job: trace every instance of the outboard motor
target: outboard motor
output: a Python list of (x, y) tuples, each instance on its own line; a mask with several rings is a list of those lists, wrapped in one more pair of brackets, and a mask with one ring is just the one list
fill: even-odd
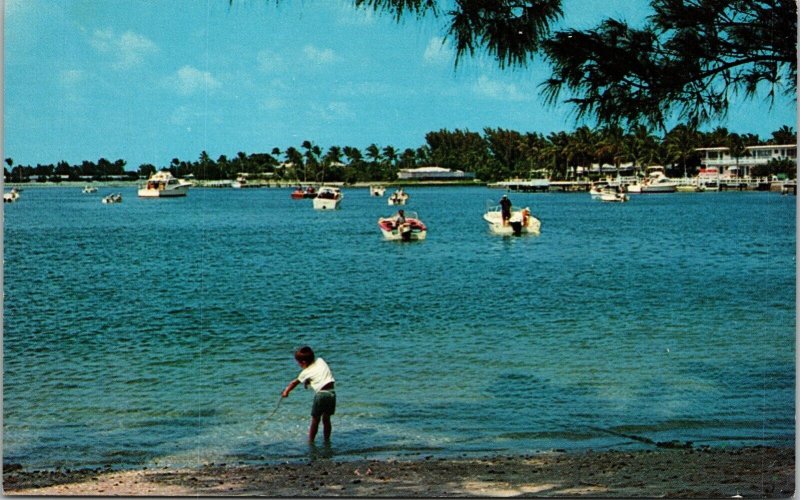
[(513, 234), (516, 236), (520, 236), (522, 232), (522, 221), (518, 220), (514, 220), (516, 221), (509, 221), (509, 223), (512, 228)]
[(401, 235), (402, 242), (403, 241), (411, 241), (412, 229), (410, 224), (404, 224), (399, 228)]

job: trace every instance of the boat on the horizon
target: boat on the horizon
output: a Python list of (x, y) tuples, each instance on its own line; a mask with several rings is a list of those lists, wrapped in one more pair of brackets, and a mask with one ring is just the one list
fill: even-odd
[(641, 193), (672, 193), (677, 190), (678, 182), (675, 181), (667, 177), (664, 171), (664, 167), (658, 166), (648, 167), (648, 175), (642, 183), (641, 188)]
[(316, 189), (312, 186), (308, 186), (304, 188), (302, 186), (298, 186), (298, 187), (294, 189), (290, 195), (292, 199), (299, 199), (312, 198), (316, 197), (317, 193)]
[(112, 193), (102, 198), (101, 202), (104, 204), (112, 204), (121, 203), (122, 201), (122, 197), (121, 193)]
[(97, 192), (98, 188), (93, 186), (87, 185), (83, 188), (82, 193), (87, 194), (93, 193)]
[(420, 241), (425, 239), (427, 234), (427, 226), (421, 221), (416, 213), (412, 212), (405, 218), (405, 222), (401, 224), (397, 224), (397, 216), (383, 217), (378, 219), (378, 225), (385, 239), (393, 241)]
[(406, 193), (405, 193), (402, 187), (396, 190), (389, 196), (388, 201), (388, 205), (392, 206), (393, 205), (405, 205), (410, 196)]
[(3, 194), (3, 203), (10, 203), (18, 201), (20, 197), (19, 191), (16, 187), (12, 187), (9, 192)]
[(371, 185), (370, 188), (370, 195), (373, 196), (377, 197), (381, 197), (384, 195), (386, 187), (385, 186), (377, 185)]
[(483, 216), (484, 220), (489, 224), (490, 231), (495, 234), (519, 236), (523, 234), (527, 234), (540, 235), (541, 221), (532, 215), (530, 209), (526, 207), (516, 210), (512, 210), (508, 222), (504, 224), (501, 207), (498, 205), (489, 209)]
[(186, 196), (191, 183), (184, 180), (176, 178), (167, 170), (163, 170), (153, 174), (144, 186), (138, 190), (138, 197), (175, 197)]
[(317, 192), (316, 197), (313, 198), (313, 208), (319, 210), (331, 210), (338, 209), (343, 197), (340, 189), (332, 186), (321, 186)]

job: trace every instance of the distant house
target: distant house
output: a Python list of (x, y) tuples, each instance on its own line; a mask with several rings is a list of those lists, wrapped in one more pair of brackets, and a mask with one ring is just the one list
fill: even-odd
[(462, 180), (475, 178), (475, 172), (466, 172), (459, 170), (455, 170), (433, 166), (428, 166), (411, 169), (400, 169), (397, 175), (400, 180)]
[(783, 145), (771, 145), (749, 146), (745, 148), (745, 153), (737, 159), (732, 156), (728, 147), (717, 147), (697, 148), (694, 150), (700, 154), (701, 170), (710, 169), (724, 176), (749, 176), (751, 167), (767, 164), (771, 160), (789, 159), (797, 162), (797, 144), (785, 144)]

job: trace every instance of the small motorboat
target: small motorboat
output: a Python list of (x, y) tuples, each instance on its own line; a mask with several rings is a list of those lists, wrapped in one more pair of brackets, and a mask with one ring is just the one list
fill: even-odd
[(624, 192), (620, 192), (608, 190), (600, 194), (599, 199), (604, 202), (626, 202), (630, 199)]
[(507, 223), (503, 223), (501, 207), (499, 205), (488, 210), (483, 217), (489, 224), (490, 231), (495, 234), (519, 236), (523, 234), (532, 234), (536, 235), (540, 234), (541, 225), (541, 221), (532, 215), (530, 209), (526, 207), (519, 210), (512, 210), (511, 215)]
[(121, 193), (113, 193), (115, 194), (110, 194), (102, 198), (102, 203), (107, 204), (111, 204), (120, 203), (122, 202), (122, 198)]
[(296, 199), (315, 198), (317, 194), (316, 190), (313, 186), (309, 186), (305, 188), (298, 186), (291, 194), (291, 199)]
[(18, 201), (20, 197), (19, 190), (18, 192), (17, 188), (12, 188), (9, 193), (4, 193), (3, 196), (3, 202), (6, 203), (10, 203)]
[(386, 217), (378, 219), (378, 225), (385, 239), (395, 241), (418, 241), (426, 239), (427, 230), (426, 226), (418, 217), (416, 213), (412, 213), (405, 218), (405, 223), (397, 224), (397, 216)]
[(96, 187), (88, 185), (83, 188), (82, 193), (87, 194), (89, 194), (97, 192), (97, 187)]
[(168, 170), (163, 170), (153, 174), (144, 186), (138, 190), (138, 196), (150, 198), (163, 197), (173, 197), (186, 196), (191, 183), (182, 179), (175, 178)]
[(403, 188), (399, 188), (393, 193), (389, 196), (388, 201), (388, 205), (392, 206), (393, 205), (406, 205), (409, 195), (404, 192)]
[(376, 185), (372, 185), (371, 187), (370, 185), (370, 195), (376, 197), (381, 197), (384, 195), (385, 191), (385, 186)]
[(625, 193), (625, 189), (620, 185), (615, 186), (607, 186), (600, 191), (596, 198), (604, 202), (625, 202), (629, 200), (629, 196)]
[(342, 200), (343, 196), (339, 188), (330, 186), (321, 186), (317, 192), (316, 196), (313, 200), (313, 205), (314, 209), (323, 210), (331, 210), (338, 209)]

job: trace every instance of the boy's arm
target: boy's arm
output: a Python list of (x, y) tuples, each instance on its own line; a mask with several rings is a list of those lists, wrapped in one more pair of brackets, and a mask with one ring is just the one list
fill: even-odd
[(289, 393), (300, 383), (299, 380), (295, 379), (293, 381), (289, 383), (282, 393), (282, 397), (288, 397)]

